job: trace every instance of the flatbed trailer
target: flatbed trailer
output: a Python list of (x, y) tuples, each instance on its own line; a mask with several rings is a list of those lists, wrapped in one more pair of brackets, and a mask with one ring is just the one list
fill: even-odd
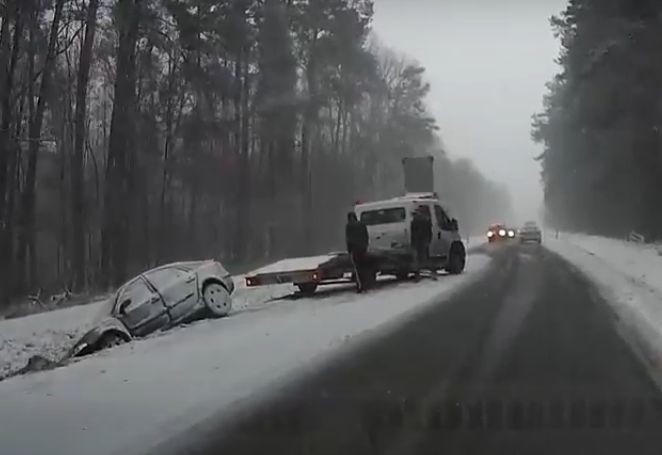
[[(345, 252), (336, 252), (321, 256), (286, 259), (257, 270), (246, 276), (245, 280), (248, 287), (290, 283), (296, 285), (303, 294), (313, 295), (319, 285), (344, 284), (354, 283), (354, 267), (349, 254)], [(413, 257), (408, 251), (399, 252), (369, 251), (366, 258), (374, 280), (377, 275), (393, 275), (401, 279), (406, 279), (412, 269)]]

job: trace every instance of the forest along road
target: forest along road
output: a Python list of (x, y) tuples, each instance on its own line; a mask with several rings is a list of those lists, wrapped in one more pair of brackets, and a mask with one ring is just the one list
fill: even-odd
[(512, 245), (492, 249), (493, 262), (483, 281), (455, 296), (452, 301), (436, 306), (393, 333), (377, 339), (314, 374), (286, 388), (278, 395), (234, 420), (230, 426), (211, 422), (170, 440), (159, 452), (251, 454), (257, 453), (328, 454), (529, 453), (533, 454), (662, 453), (662, 397), (646, 369), (619, 334), (609, 306), (586, 280), (562, 259), (541, 247)]

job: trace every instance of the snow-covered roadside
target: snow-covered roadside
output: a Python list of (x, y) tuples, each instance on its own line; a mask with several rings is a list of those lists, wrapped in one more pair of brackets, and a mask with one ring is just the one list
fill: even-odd
[[(12, 319), (0, 320), (0, 380), (23, 368), (33, 356), (40, 356), (52, 362), (57, 362), (63, 359), (67, 352), (80, 337), (95, 325), (103, 304), (104, 300), (97, 300), (89, 304), (66, 308)], [(245, 283), (245, 275), (237, 275), (234, 279), (236, 288), (233, 298), (233, 314), (260, 310), (275, 300), (294, 293), (296, 288), (288, 284), (247, 289)], [(277, 262), (260, 270), (261, 272), (279, 270), (286, 266), (290, 268), (303, 265), (290, 260)], [(475, 247), (485, 242), (483, 237), (473, 237), (467, 240), (467, 248)], [(316, 264), (329, 256), (298, 259), (305, 264)]]
[[(100, 300), (89, 304), (71, 307), (12, 319), (0, 320), (0, 379), (24, 367), (30, 358), (36, 355), (43, 357), (53, 362), (59, 361), (80, 337), (92, 327), (100, 314), (104, 301)], [(285, 285), (260, 288), (253, 290), (246, 289), (243, 275), (235, 278), (236, 289), (234, 296), (233, 309), (234, 313), (259, 309), (275, 299), (291, 294), (295, 289), (291, 286)]]
[[(444, 276), (435, 282), (407, 283), (384, 287), (364, 295), (330, 289), (313, 298), (285, 300), (258, 311), (248, 311), (253, 307), (250, 303), (232, 317), (219, 320), (197, 322), (194, 326), (119, 347), (60, 369), (12, 378), (0, 383), (0, 452), (15, 454), (89, 454), (133, 453), (150, 447), (177, 432), (185, 430), (222, 410), (238, 411), (237, 401), (252, 398), (326, 360), (341, 349), (350, 349), (372, 334), (397, 326), (420, 310), (443, 301), (459, 289), (479, 278), (489, 263), (487, 256), (473, 255), (469, 258), (467, 272), (460, 276)], [(277, 294), (288, 289), (271, 289)]]
[(561, 233), (561, 240), (577, 247), (586, 252), (599, 258), (612, 267), (640, 284), (651, 287), (662, 292), (662, 253), (657, 245), (635, 243), (617, 239), (579, 234)]
[(550, 238), (546, 239), (546, 246), (570, 262), (598, 285), (600, 292), (607, 301), (611, 303), (618, 320), (621, 331), (650, 369), (653, 378), (662, 386), (662, 258), (655, 247), (650, 245), (641, 245), (614, 239), (592, 236), (564, 233), (559, 240)]
[(59, 361), (66, 352), (92, 325), (100, 311), (103, 301), (99, 301), (91, 304), (78, 306), (12, 319), (0, 320), (0, 378), (25, 366), (28, 360), (33, 356), (38, 355), (53, 361)]

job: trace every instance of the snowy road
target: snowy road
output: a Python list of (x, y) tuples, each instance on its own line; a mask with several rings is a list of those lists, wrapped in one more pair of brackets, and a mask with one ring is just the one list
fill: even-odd
[[(77, 455), (152, 452), (154, 446), (171, 437), (219, 420), (231, 420), (236, 412), (264, 399), (344, 353), (353, 351), (376, 337), (393, 332), (431, 307), (442, 304), (458, 292), (476, 282), (488, 271), (490, 260), (485, 254), (469, 256), (467, 272), (460, 276), (443, 276), (437, 282), (406, 283), (384, 282), (374, 291), (358, 297), (348, 286), (323, 289), (313, 298), (294, 298), (291, 286), (236, 290), (236, 310), (230, 317), (219, 320), (205, 321), (125, 345), (55, 370), (10, 378), (0, 383), (0, 454), (58, 454)], [(40, 327), (45, 320), (71, 319), (73, 312), (39, 316)], [(5, 321), (16, 329), (29, 327), (35, 320)]]
[[(484, 453), (571, 454), (662, 453), (662, 398), (650, 372), (620, 334), (623, 330), (613, 302), (605, 302), (601, 288), (589, 283), (577, 269), (544, 247), (512, 245), (492, 249), (493, 261), (479, 284), (465, 289), (442, 305), (432, 305), (398, 328), (374, 337), (357, 350), (350, 351), (293, 384), (285, 385), (277, 396), (257, 404), (231, 423), (218, 416), (161, 445), (158, 453), (235, 454), (272, 453), (305, 454), (367, 453), (371, 454)], [(571, 247), (555, 245), (569, 257)]]

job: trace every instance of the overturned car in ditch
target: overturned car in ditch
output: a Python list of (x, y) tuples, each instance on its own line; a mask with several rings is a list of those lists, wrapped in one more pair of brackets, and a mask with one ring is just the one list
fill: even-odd
[(231, 311), (234, 286), (232, 278), (225, 268), (216, 260), (193, 262), (182, 262), (165, 265), (145, 272), (122, 285), (104, 305), (97, 324), (79, 340), (69, 352), (69, 356), (74, 357), (87, 355), (100, 350), (129, 341), (135, 337), (145, 336), (158, 330), (167, 329), (182, 323), (206, 317), (220, 318), (225, 316)]

